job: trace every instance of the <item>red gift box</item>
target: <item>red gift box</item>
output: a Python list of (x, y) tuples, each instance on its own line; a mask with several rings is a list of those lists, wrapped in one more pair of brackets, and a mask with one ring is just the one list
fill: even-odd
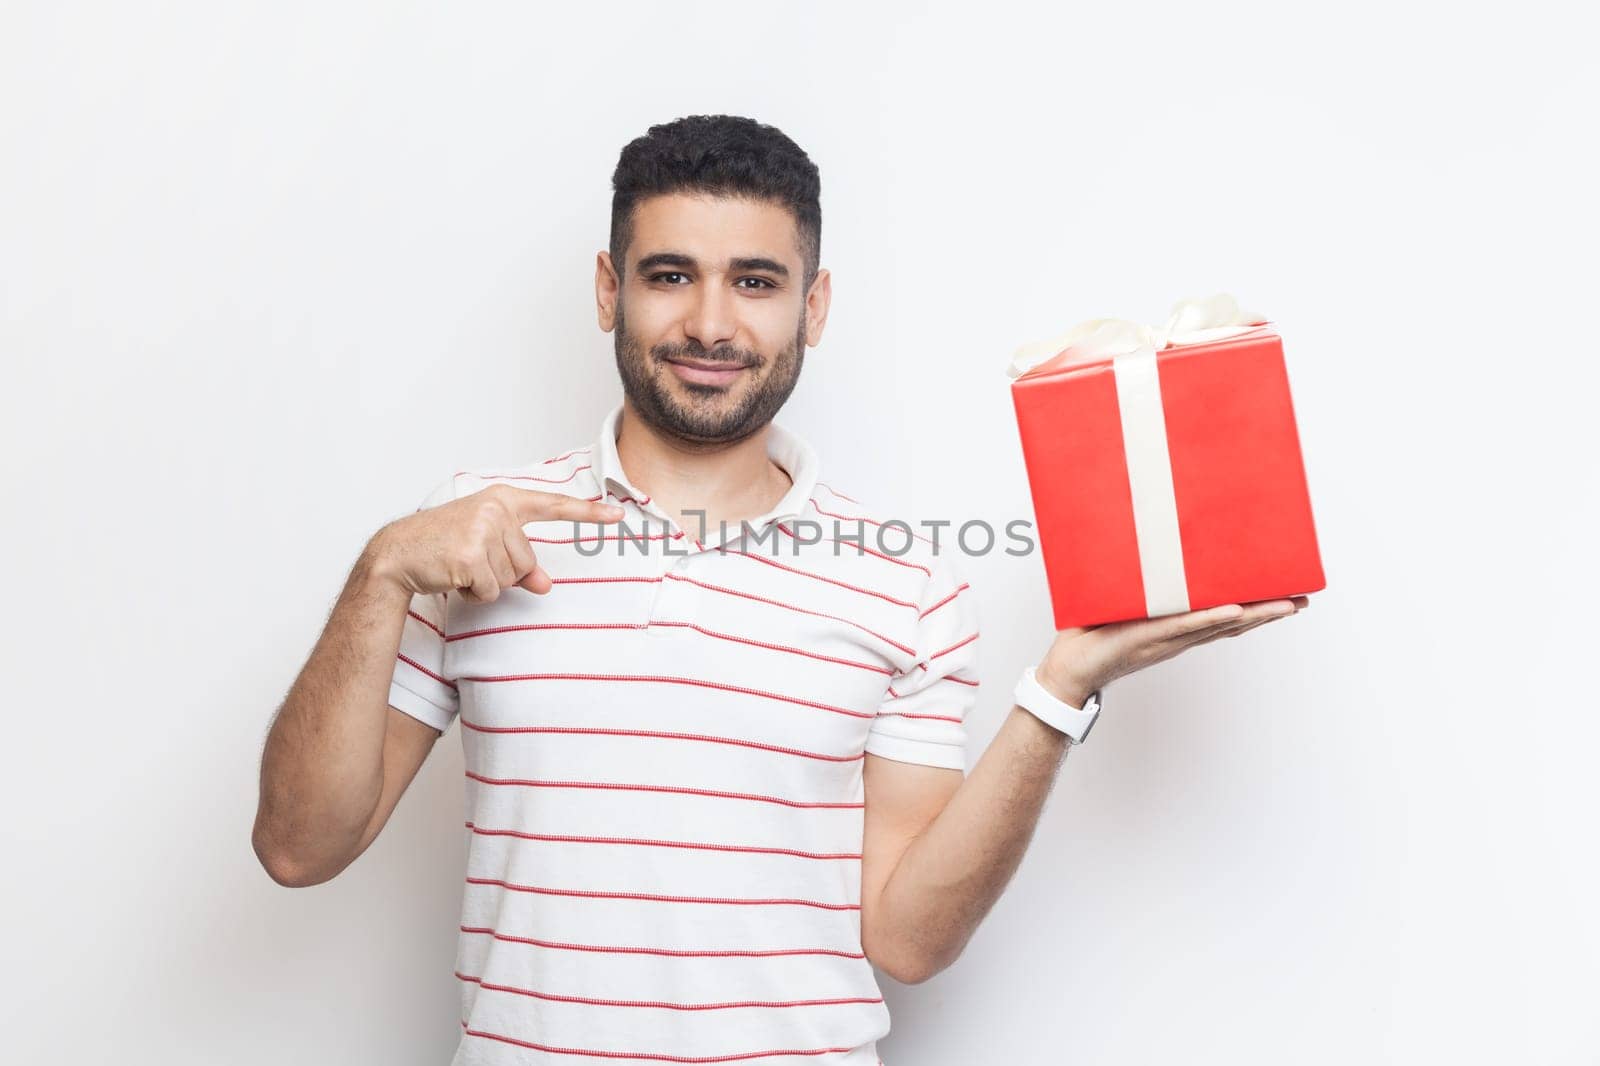
[(1093, 357), (1069, 348), (1015, 378), (1012, 393), (1057, 630), (1305, 594), (1325, 587), (1280, 336), (1264, 323), (1223, 339)]

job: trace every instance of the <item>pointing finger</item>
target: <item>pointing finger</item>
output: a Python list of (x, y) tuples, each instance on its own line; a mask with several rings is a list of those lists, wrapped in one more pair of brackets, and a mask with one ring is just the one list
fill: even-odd
[(562, 497), (551, 508), (548, 517), (579, 522), (585, 521), (600, 523), (618, 522), (627, 512), (619, 505), (611, 504), (574, 497)]
[(621, 507), (581, 498), (533, 490), (511, 488), (509, 491), (515, 494), (507, 499), (520, 523), (564, 519), (575, 521), (612, 522), (620, 520), (625, 513)]

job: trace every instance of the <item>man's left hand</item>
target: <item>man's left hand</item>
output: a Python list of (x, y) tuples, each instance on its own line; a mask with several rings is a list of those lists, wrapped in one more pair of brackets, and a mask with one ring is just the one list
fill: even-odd
[(1075, 707), (1081, 707), (1090, 694), (1113, 680), (1172, 657), (1192, 647), (1223, 637), (1232, 637), (1260, 625), (1289, 616), (1308, 605), (1308, 595), (1290, 598), (1226, 605), (1174, 615), (1058, 630), (1056, 638), (1035, 671), (1038, 681), (1047, 691)]

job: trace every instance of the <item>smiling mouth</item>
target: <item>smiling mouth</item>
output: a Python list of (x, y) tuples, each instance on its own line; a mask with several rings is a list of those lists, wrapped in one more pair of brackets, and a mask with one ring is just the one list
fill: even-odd
[(667, 361), (676, 365), (702, 370), (723, 371), (728, 371), (748, 368), (751, 364), (735, 364), (718, 361), (701, 361), (682, 359), (668, 359)]
[(674, 373), (682, 380), (690, 384), (718, 386), (729, 384), (743, 372), (755, 364), (734, 364), (723, 362), (705, 362), (668, 359)]

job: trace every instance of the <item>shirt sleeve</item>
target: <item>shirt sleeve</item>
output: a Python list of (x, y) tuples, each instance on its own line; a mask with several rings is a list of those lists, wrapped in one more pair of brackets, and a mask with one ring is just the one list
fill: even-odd
[[(412, 596), (405, 619), (391, 682), (388, 700), (390, 706), (433, 727), (443, 733), (459, 713), (458, 686), (447, 671), (445, 660), (447, 621), (447, 601), (444, 593), (419, 594)], [(430, 491), (417, 512), (455, 499), (455, 478), (451, 477)]]
[(893, 678), (870, 728), (865, 750), (888, 759), (965, 770), (966, 718), (976, 701), (978, 688), (978, 617), (974, 594), (952, 562), (936, 556), (920, 606), (916, 642), (917, 661), (908, 671)]

